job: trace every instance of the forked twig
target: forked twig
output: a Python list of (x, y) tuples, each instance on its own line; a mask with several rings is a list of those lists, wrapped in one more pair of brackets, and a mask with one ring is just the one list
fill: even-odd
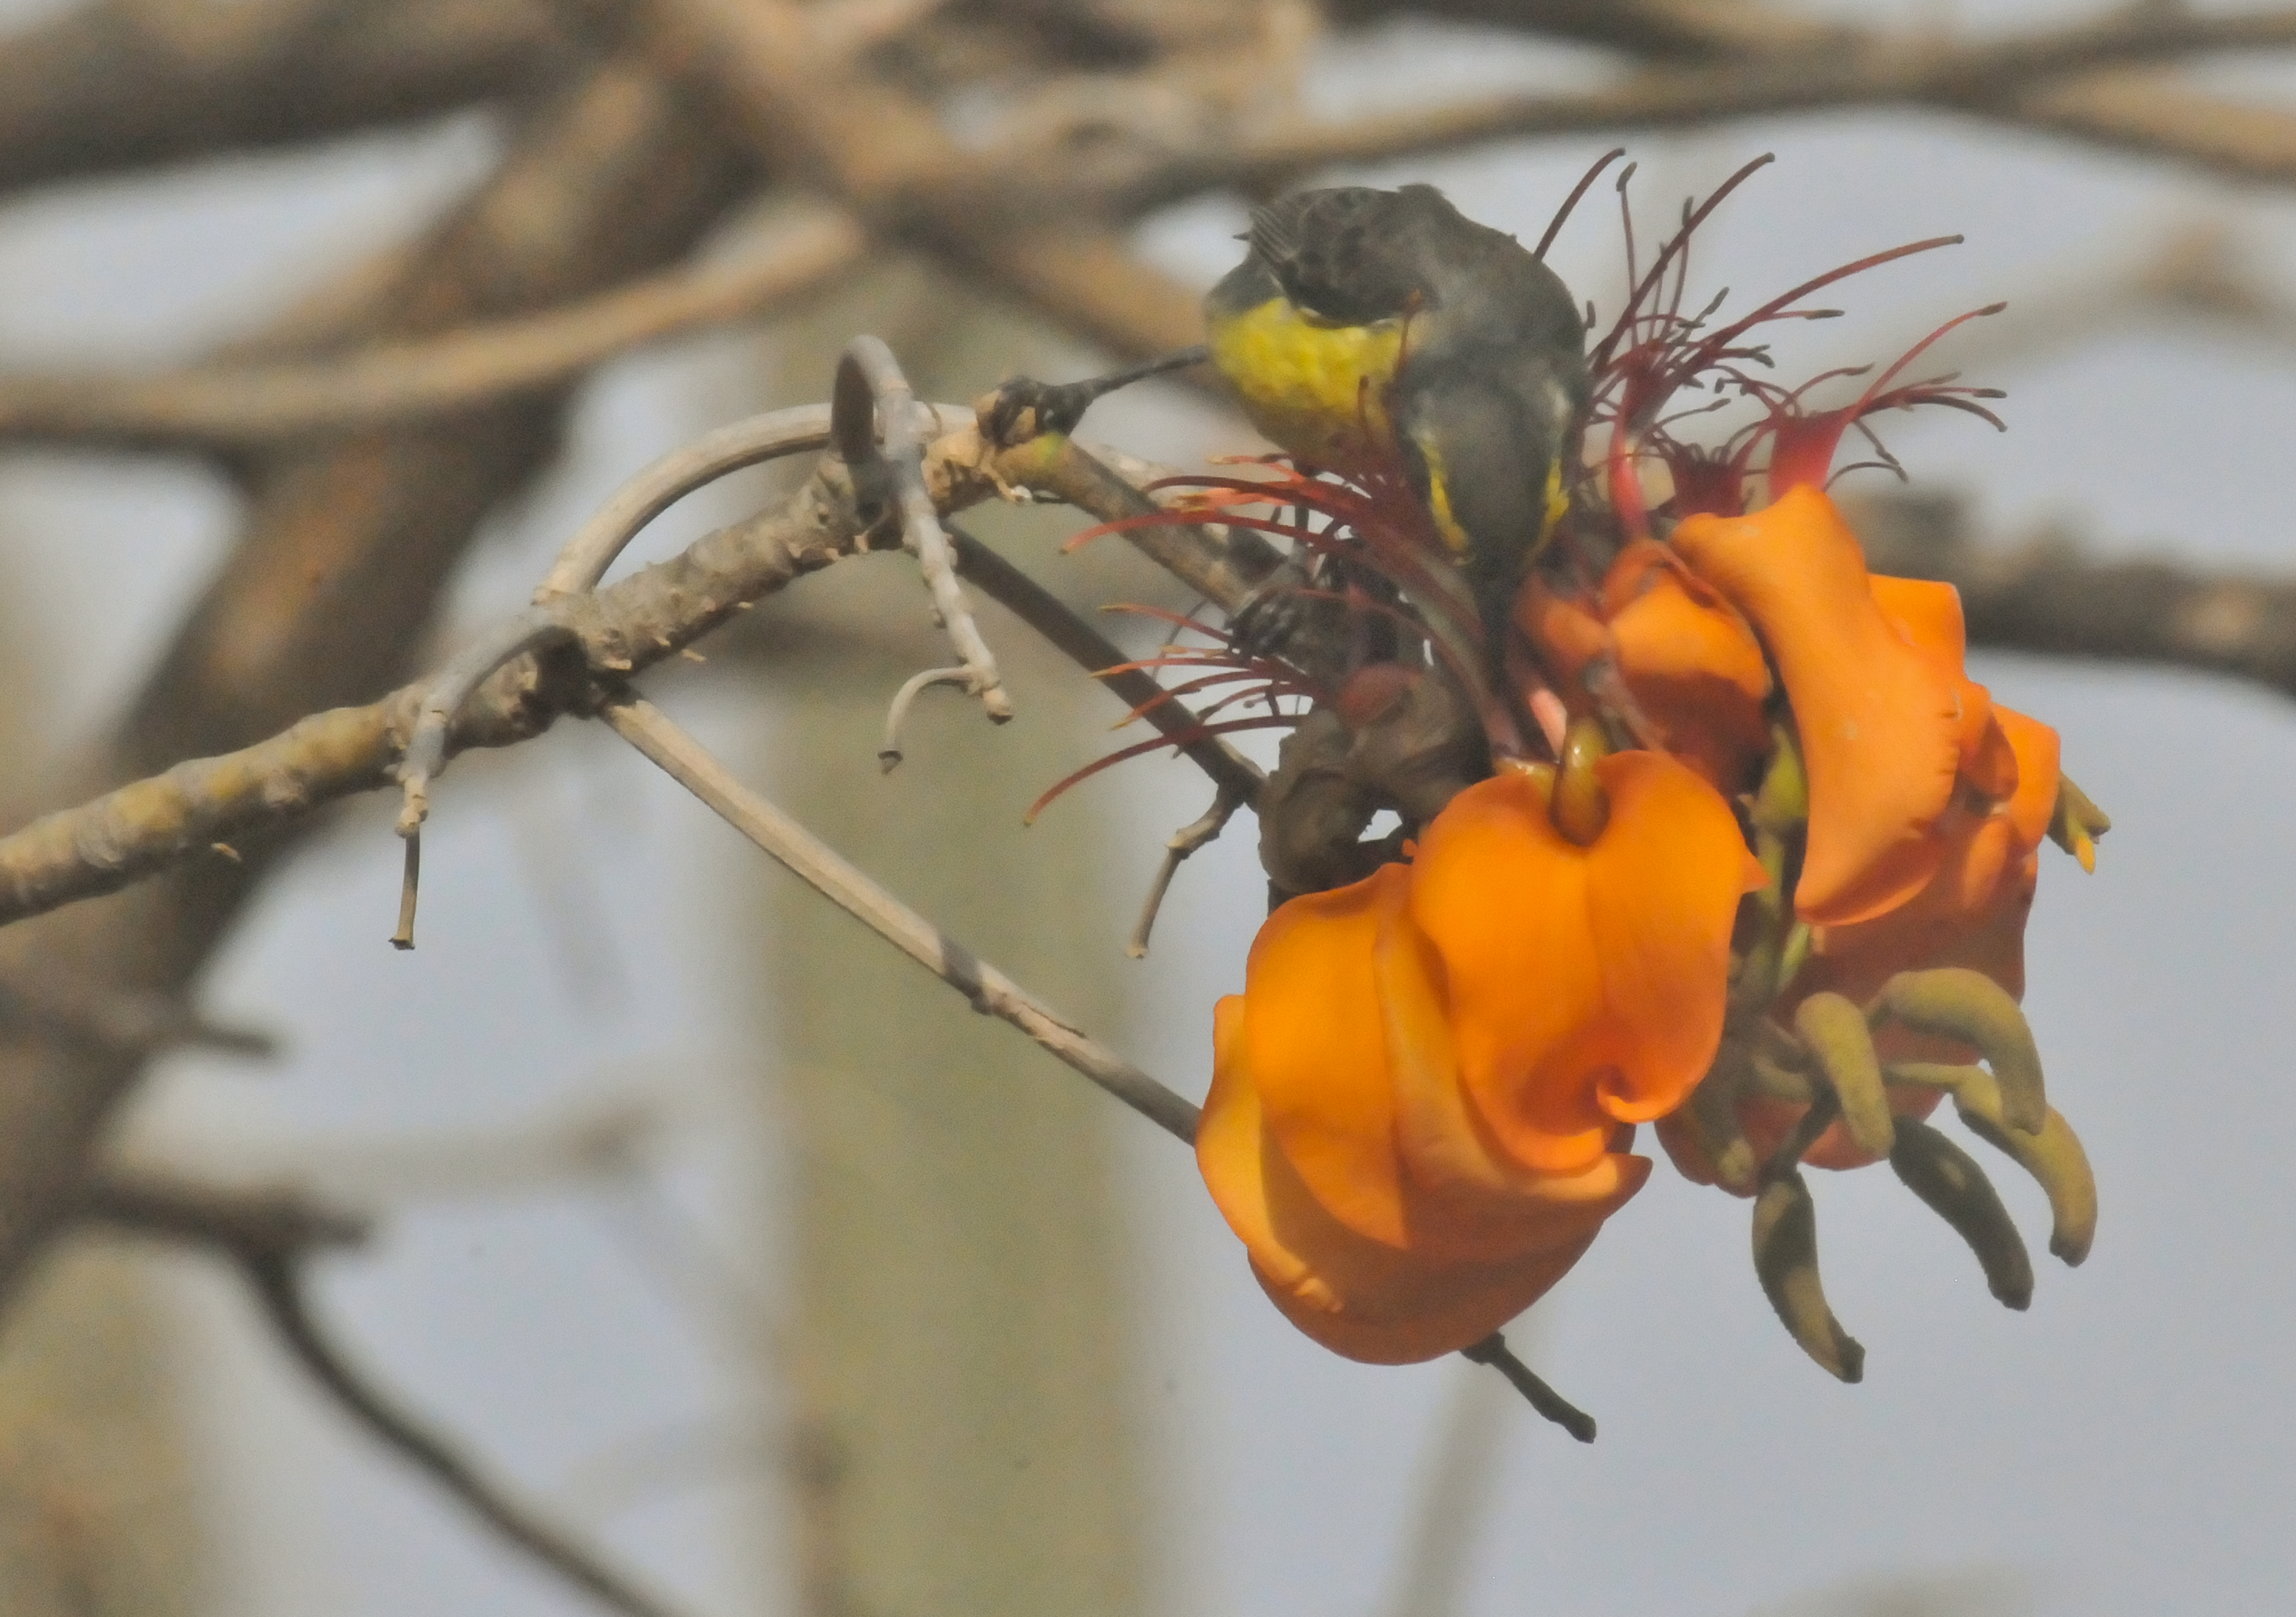
[(849, 467), (865, 509), (878, 488), (888, 481), (898, 516), (903, 547), (915, 556), (939, 620), (962, 661), (961, 680), (940, 670), (905, 684), (888, 718), (886, 744), (880, 759), (888, 770), (899, 763), (897, 727), (907, 703), (928, 685), (961, 683), (979, 698), (992, 722), (1007, 722), (1014, 713), (993, 654), (977, 627), (957, 582), (950, 540), (941, 524), (923, 470), (933, 410), (919, 402), (890, 349), (881, 339), (865, 334), (852, 339), (839, 361), (832, 390), (831, 447)]
[(1165, 855), (1152, 885), (1133, 933), (1127, 945), (1127, 953), (1133, 958), (1144, 958), (1148, 952), (1150, 935), (1169, 886), (1180, 866), (1193, 853), (1217, 838), (1237, 809), (1248, 800), (1224, 781), (1217, 789), (1213, 802), (1201, 817), (1178, 831), (1168, 841)]

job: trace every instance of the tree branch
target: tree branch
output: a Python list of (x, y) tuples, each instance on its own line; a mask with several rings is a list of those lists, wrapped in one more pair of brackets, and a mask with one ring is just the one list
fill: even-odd
[(2236, 572), (2213, 572), (2158, 560), (2099, 563), (2062, 532), (2046, 532), (2018, 543), (1987, 542), (1972, 532), (1962, 504), (1948, 497), (1884, 495), (1855, 501), (1854, 517), (1874, 570), (1948, 581), (1959, 590), (1971, 644), (1995, 648), (2183, 668), (2232, 676), (2296, 697), (2296, 579)]
[(1093, 1083), (1186, 1145), (1193, 1143), (1198, 1107), (1043, 1007), (1008, 977), (936, 928), (767, 800), (743, 787), (723, 766), (649, 702), (627, 695), (607, 705), (603, 717), (617, 732), (764, 851), (967, 998), (976, 1010), (1008, 1022)]
[(0, 438), (132, 447), (242, 448), (467, 409), (508, 396), (549, 390), (630, 349), (706, 328), (760, 318), (808, 296), (852, 271), (862, 260), (866, 238), (845, 216), (816, 208), (776, 229), (770, 240), (733, 261), (688, 264), (626, 282), (592, 298), (521, 317), (463, 325), (428, 340), (388, 341), (342, 356), (284, 364), (211, 365), (142, 377), (0, 377)]
[(2036, 83), (2130, 61), (2152, 63), (2183, 54), (2296, 45), (2296, 11), (2233, 17), (2127, 11), (2019, 38), (1963, 45), (1865, 33), (1829, 36), (1824, 48), (1784, 48), (1690, 67), (1647, 69), (1607, 89), (1569, 94), (1503, 94), (1339, 123), (1307, 121), (1273, 128), (1187, 155), (1143, 153), (1138, 176), (1128, 184), (1098, 176), (1095, 198), (1036, 185), (1029, 192), (1050, 209), (1072, 208), (1090, 201), (1134, 215), (1221, 185), (1263, 190), (1332, 165), (1390, 160), (1522, 136), (1700, 125), (1725, 119), (1855, 105), (1919, 104), (1992, 112), (2019, 119)]
[(624, 7), (591, 0), (561, 0), (604, 37), (644, 53), (665, 73), (698, 88), (728, 137), (781, 172), (793, 167), (882, 238), (928, 249), (999, 296), (1018, 296), (1062, 326), (1128, 358), (1149, 357), (1192, 344), (1201, 338), (1200, 295), (1130, 254), (1119, 235), (1092, 222), (1021, 220), (1015, 201), (1049, 178), (1039, 162), (1021, 191), (998, 190), (1011, 173), (957, 148), (930, 108), (816, 47), (803, 9), (775, 0), (638, 0)]
[[(314, 713), (266, 740), (221, 756), (190, 760), (29, 825), (0, 841), (0, 925), (103, 893), (209, 854), (215, 842), (255, 838), (299, 823), (325, 801), (390, 784), (433, 688), (424, 679), (370, 704)], [(561, 600), (551, 608), (572, 653), (566, 661), (523, 657), (497, 670), (455, 714), (448, 750), (512, 744), (540, 734), (563, 711), (589, 711), (591, 675), (627, 677), (676, 653), (765, 595), (860, 548), (868, 529), (840, 461), (825, 457), (804, 487), (777, 509), (708, 535), (681, 554), (595, 593)], [(1155, 509), (1153, 502), (1063, 439), (1036, 439), (992, 455), (970, 426), (945, 436), (929, 448), (924, 472), (938, 510), (953, 513), (1013, 487), (1040, 487), (1105, 518)], [(1217, 539), (1194, 528), (1152, 528), (1160, 560), (1231, 606), (1250, 587)], [(1241, 773), (1218, 754), (1197, 759), (1218, 779)]]
[[(231, 753), (318, 709), (369, 700), (400, 677), (448, 570), (489, 509), (547, 460), (555, 445), (556, 401), (545, 398), (466, 412), (447, 425), (351, 438), (318, 451), (266, 458), (254, 466), (248, 529), (200, 596), (146, 685), (111, 735), (83, 743), (47, 787), (49, 805), (81, 800), (186, 759)], [(491, 182), (415, 246), (390, 254), (387, 271), (359, 276), (357, 302), (337, 308), (324, 334), (338, 343), (426, 332), (570, 299), (684, 254), (748, 176), (644, 75), (611, 70), (535, 114)], [(233, 837), (230, 858), (201, 838), (168, 880), (0, 933), (0, 977), (12, 981), (62, 977), (97, 989), (181, 996), (266, 872), (280, 840)], [(94, 1139), (143, 1071), (139, 1053), (42, 1041), (0, 1042), (0, 1294), (56, 1222)]]
[(0, 192), (245, 150), (280, 146), (381, 125), (402, 124), (498, 96), (525, 94), (571, 76), (581, 62), (537, 0), (236, 0), (229, 5), (150, 4), (150, 0), (99, 0), (0, 41)]

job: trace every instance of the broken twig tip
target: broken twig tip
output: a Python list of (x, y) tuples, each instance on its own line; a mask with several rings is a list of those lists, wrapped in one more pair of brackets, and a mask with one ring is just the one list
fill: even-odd
[(394, 948), (403, 952), (414, 948), (414, 928), (419, 888), (420, 865), (420, 825), (416, 829), (405, 833), (405, 853), (402, 870), (402, 888), (397, 929), (389, 940)]

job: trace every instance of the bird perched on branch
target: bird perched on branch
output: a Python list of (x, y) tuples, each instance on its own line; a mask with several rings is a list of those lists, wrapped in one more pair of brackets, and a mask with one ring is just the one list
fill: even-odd
[(1245, 259), (1212, 289), (1205, 302), (1210, 355), (1259, 431), (1305, 464), (1346, 473), (1400, 470), (1420, 498), (1475, 596), (1495, 648), (1515, 588), (1565, 508), (1564, 460), (1588, 398), (1582, 318), (1562, 279), (1512, 236), (1466, 218), (1433, 186), (1414, 184), (1395, 191), (1348, 187), (1297, 193), (1254, 211)]
[[(1566, 507), (1564, 464), (1588, 396), (1582, 318), (1562, 279), (1512, 236), (1464, 218), (1434, 186), (1413, 184), (1394, 191), (1350, 186), (1300, 192), (1254, 210), (1246, 256), (1205, 298), (1208, 344), (1089, 381), (1052, 386), (1017, 378), (998, 390), (983, 417), (995, 438), (1006, 439), (1032, 415), (1035, 430), (1069, 432), (1096, 398), (1138, 379), (1209, 359), (1229, 383), (1255, 427), (1308, 467), (1353, 474), (1399, 472), (1417, 496), (1475, 598), (1492, 654), (1497, 655), (1513, 594)], [(1279, 616), (1284, 580), (1278, 576), (1262, 599)]]

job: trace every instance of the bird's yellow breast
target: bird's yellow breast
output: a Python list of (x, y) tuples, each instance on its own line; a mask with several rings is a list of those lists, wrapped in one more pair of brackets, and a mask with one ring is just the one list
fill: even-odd
[(1236, 390), (1250, 421), (1270, 440), (1310, 463), (1346, 470), (1373, 456), (1373, 445), (1390, 441), (1384, 397), (1401, 349), (1402, 323), (1390, 320), (1365, 326), (1325, 326), (1308, 322), (1288, 300), (1279, 296), (1215, 324), (1208, 334), (1214, 363)]

